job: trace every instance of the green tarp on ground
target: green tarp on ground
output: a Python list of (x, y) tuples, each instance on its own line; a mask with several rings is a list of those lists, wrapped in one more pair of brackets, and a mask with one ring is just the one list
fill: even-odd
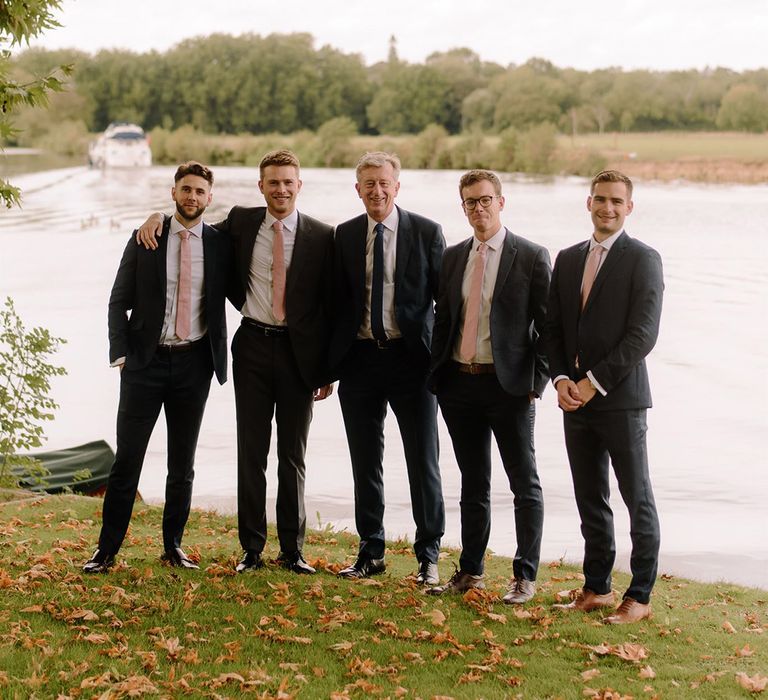
[[(115, 455), (110, 446), (103, 439), (74, 447), (59, 450), (35, 453), (29, 455), (41, 461), (50, 474), (44, 478), (44, 484), (35, 483), (36, 480), (23, 478), (23, 473), (13, 469), (14, 474), (21, 477), (19, 485), (23, 488), (36, 492), (58, 493), (66, 490), (89, 495), (100, 493), (104, 491)], [(91, 474), (85, 478), (77, 478), (76, 475), (87, 469)]]

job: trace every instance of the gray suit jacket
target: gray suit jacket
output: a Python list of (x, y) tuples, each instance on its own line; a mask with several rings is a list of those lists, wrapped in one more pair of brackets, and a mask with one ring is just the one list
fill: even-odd
[(645, 358), (654, 346), (658, 337), (664, 285), (661, 258), (655, 250), (623, 232), (613, 245), (598, 273), (585, 307), (581, 310), (581, 284), (589, 243), (585, 241), (560, 252), (555, 263), (548, 305), (545, 339), (551, 377), (565, 375), (576, 381), (584, 377), (589, 370), (608, 394), (604, 397), (598, 392), (588, 405), (595, 410), (630, 409), (649, 408), (652, 403)]
[[(532, 392), (541, 396), (547, 384), (548, 372), (540, 338), (545, 320), (546, 304), (551, 271), (549, 254), (546, 249), (507, 230), (505, 237), (490, 312), (491, 344), (497, 378), (505, 391), (516, 396), (523, 396)], [(473, 238), (446, 249), (443, 259), (433, 338), (430, 385), (439, 392), (440, 374), (448, 366), (458, 336), (463, 302), (462, 295), (462, 281)]]

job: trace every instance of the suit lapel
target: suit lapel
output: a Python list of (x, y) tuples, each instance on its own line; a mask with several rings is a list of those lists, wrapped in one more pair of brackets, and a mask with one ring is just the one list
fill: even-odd
[(598, 272), (584, 308), (585, 311), (591, 305), (592, 301), (599, 293), (607, 277), (609, 277), (622, 258), (629, 242), (629, 238), (626, 232), (622, 232), (619, 237), (612, 246)]
[(412, 247), (413, 238), (411, 222), (408, 213), (398, 207), (398, 213), (399, 217), (396, 244), (395, 286), (395, 298), (398, 299), (398, 291), (403, 279)]
[(308, 250), (310, 231), (301, 214), (298, 213), (297, 225), (293, 251), (288, 272), (286, 291), (286, 303), (288, 308), (287, 300), (294, 294), (299, 283), (303, 276), (302, 272), (308, 256), (305, 254)]
[(212, 233), (211, 229), (205, 224), (203, 224), (202, 236), (203, 250), (204, 276), (204, 295), (206, 299), (211, 298), (212, 294), (212, 285), (215, 277), (216, 271), (215, 248), (211, 245), (211, 241), (210, 237)]
[(502, 247), (497, 276), (492, 299), (492, 307), (506, 282), (517, 252), (514, 241), (514, 235), (507, 229), (505, 229), (505, 236)]
[(170, 218), (166, 218), (163, 227), (162, 234), (158, 242), (158, 255), (155, 256), (157, 276), (163, 290), (163, 303), (165, 303), (165, 295), (167, 292), (167, 266), (168, 240), (170, 236)]
[(260, 208), (251, 221), (246, 227), (240, 238), (241, 251), (240, 260), (240, 272), (242, 287), (246, 294), (250, 286), (250, 266), (253, 253), (253, 249), (260, 227), (264, 220), (266, 212), (266, 208)]
[(451, 315), (457, 324), (461, 314), (461, 310), (463, 303), (463, 298), (462, 289), (464, 276), (469, 256), (474, 238), (470, 238), (462, 243), (457, 251), (457, 261), (451, 273), (451, 279), (449, 288)]

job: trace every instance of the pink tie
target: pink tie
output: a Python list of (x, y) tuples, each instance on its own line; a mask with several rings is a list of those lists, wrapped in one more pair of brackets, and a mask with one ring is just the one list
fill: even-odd
[(175, 334), (181, 341), (186, 339), (190, 336), (191, 322), (191, 281), (192, 273), (191, 244), (189, 240), (190, 231), (183, 230), (178, 232), (181, 239), (180, 244), (179, 272), (178, 283), (178, 297), (175, 328)]
[(476, 354), (478, 335), (478, 326), (482, 295), (482, 287), (486, 258), (487, 247), (486, 243), (479, 243), (473, 269), (462, 334), (462, 339), (460, 347), (460, 358), (469, 364)]
[(582, 282), (582, 292), (581, 297), (583, 310), (592, 288), (597, 274), (602, 255), (605, 250), (602, 245), (596, 245), (589, 253), (584, 270)]
[(276, 320), (281, 321), (285, 321), (285, 297), (286, 275), (284, 247), (283, 225), (281, 221), (277, 220), (272, 225), (274, 232), (272, 256), (273, 254), (273, 288), (272, 311)]

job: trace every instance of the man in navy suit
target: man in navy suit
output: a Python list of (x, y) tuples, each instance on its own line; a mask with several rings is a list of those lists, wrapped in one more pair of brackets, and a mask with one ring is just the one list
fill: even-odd
[(462, 593), (473, 588), (483, 588), (484, 557), (490, 534), (491, 436), (495, 438), (514, 498), (517, 545), (510, 588), (503, 599), (506, 604), (522, 604), (533, 598), (539, 561), (543, 522), (543, 498), (535, 460), (533, 433), (535, 413), (534, 400), (542, 395), (548, 376), (540, 338), (544, 325), (551, 263), (546, 249), (507, 230), (500, 221), (505, 202), (499, 177), (488, 170), (471, 170), (462, 176), (459, 186), (462, 206), (475, 235), (447, 249), (443, 258), (432, 348), (432, 371), (430, 383), (434, 388), (450, 435), (461, 476), (461, 548), (460, 567), (446, 585), (428, 591), (433, 594)]
[(384, 422), (388, 405), (396, 416), (403, 443), (410, 487), (411, 506), (416, 528), (414, 548), (419, 565), (417, 581), (435, 585), (438, 581), (437, 563), (445, 516), (439, 468), (435, 399), (426, 386), (434, 314), (433, 301), (437, 291), (440, 262), (445, 245), (440, 225), (394, 205), (399, 189), (400, 162), (396, 155), (378, 152), (363, 154), (356, 168), (356, 189), (367, 212), (337, 226), (335, 240), (335, 319), (330, 349), (330, 364), (339, 380), (339, 396), (350, 453), (354, 483), (356, 527), (361, 540), (357, 560), (338, 574), (349, 579), (367, 577), (385, 571), (384, 494), (383, 482)]
[(570, 603), (558, 607), (586, 612), (615, 607), (610, 577), (615, 558), (613, 515), (609, 502), (609, 459), (612, 464), (622, 498), (629, 511), (632, 550), (630, 562), (632, 579), (619, 607), (603, 621), (613, 624), (631, 623), (651, 617), (650, 597), (657, 573), (660, 530), (649, 473), (646, 440), (646, 413), (652, 402), (645, 359), (657, 341), (664, 288), (660, 254), (624, 232), (624, 219), (633, 211), (632, 181), (620, 172), (610, 170), (601, 172), (593, 178), (587, 204), (594, 228), (589, 240), (561, 251), (554, 266), (545, 333), (550, 372), (564, 417), (565, 438), (585, 546), (583, 566), (585, 583)]
[(146, 449), (161, 408), (165, 411), (168, 437), (168, 469), (162, 527), (164, 551), (163, 559), (173, 566), (196, 569), (197, 565), (181, 550), (181, 541), (190, 510), (196, 445), (213, 372), (222, 385), (227, 376), (225, 301), (232, 273), (231, 247), (227, 237), (202, 222), (202, 215), (210, 203), (213, 173), (198, 162), (187, 162), (176, 170), (171, 196), (177, 207), (174, 216), (166, 221), (159, 248), (150, 251), (137, 246), (132, 236), (125, 249), (110, 296), (108, 317), (111, 364), (120, 368), (120, 396), (117, 420), (117, 449), (107, 486), (103, 509), (103, 523), (96, 552), (83, 568), (86, 573), (105, 572), (113, 563), (128, 528)]

